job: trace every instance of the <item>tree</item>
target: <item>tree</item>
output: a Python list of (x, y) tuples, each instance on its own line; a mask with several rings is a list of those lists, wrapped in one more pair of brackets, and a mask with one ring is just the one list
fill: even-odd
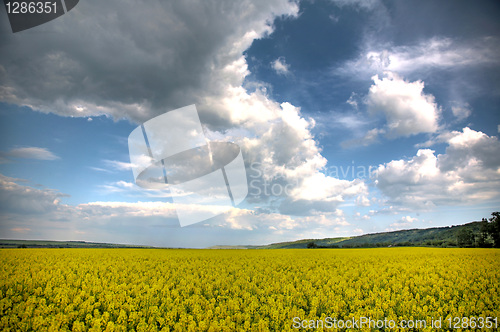
[(479, 234), (477, 243), (479, 247), (490, 247), (491, 245), (489, 241), (488, 240), (489, 236), (489, 232), (490, 226), (487, 219), (483, 218), (481, 222)]
[(494, 212), (493, 211), (492, 216), (489, 220), (490, 221), (489, 226), (489, 233), (493, 240), (495, 249), (496, 248), (500, 248), (500, 212)]
[(459, 231), (457, 235), (457, 245), (460, 247), (473, 247), (475, 242), (475, 240), (474, 233), (470, 229), (462, 227)]
[(307, 248), (317, 248), (317, 246), (314, 242), (310, 242), (307, 244)]

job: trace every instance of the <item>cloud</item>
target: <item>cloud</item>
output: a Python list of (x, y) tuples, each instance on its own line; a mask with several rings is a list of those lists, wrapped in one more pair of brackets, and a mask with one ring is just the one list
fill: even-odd
[(97, 167), (88, 167), (91, 169), (95, 171), (107, 173), (111, 173), (113, 171), (110, 171), (110, 170)]
[(434, 100), (434, 96), (423, 93), (424, 85), (423, 81), (409, 82), (404, 80), (396, 74), (387, 71), (381, 80), (377, 75), (373, 77), (374, 84), (370, 87), (367, 99), (368, 111), (373, 114), (380, 113), (384, 114), (387, 121), (386, 129), (388, 136), (392, 138), (415, 135), (421, 133), (430, 133), (438, 131), (438, 122), (440, 110)]
[[(268, 97), (263, 84), (256, 83), (256, 91), (249, 93), (242, 85), (249, 72), (244, 53), (254, 40), (265, 36), (274, 30), (271, 23), (277, 16), (297, 16), (299, 8), (298, 4), (287, 0), (198, 2), (149, 3), (138, 9), (134, 4), (111, 2), (104, 4), (90, 1), (72, 11), (71, 20), (56, 20), (51, 26), (53, 33), (43, 35), (43, 41), (30, 32), (20, 36), (2, 35), (2, 42), (9, 45), (9, 52), (0, 56), (0, 64), (3, 68), (0, 84), (0, 101), (29, 106), (36, 110), (67, 116), (89, 117), (103, 114), (117, 119), (126, 118), (139, 123), (171, 109), (195, 103), (208, 135), (234, 141), (242, 148), (247, 164), (260, 163), (263, 178), (270, 181), (283, 181), (287, 184), (300, 185), (320, 173), (326, 162), (311, 132), (316, 122), (299, 114), (301, 109), (287, 102), (279, 104)], [(119, 170), (130, 170), (129, 162), (107, 161), (107, 166)], [(289, 69), (283, 57), (274, 66), (282, 73)], [(271, 197), (253, 197), (254, 201), (265, 202)], [(331, 202), (333, 197), (327, 196), (314, 201)], [(349, 192), (349, 185), (341, 183), (342, 190)], [(31, 45), (31, 52), (26, 52), (25, 45)], [(327, 182), (336, 185), (335, 181), (327, 178)], [(327, 189), (325, 194), (339, 190)], [(37, 54), (28, 59), (25, 54)], [(343, 192), (342, 197), (351, 197)]]
[(390, 225), (389, 226), (386, 230), (387, 231), (393, 231), (402, 229), (406, 229), (414, 225), (414, 221), (415, 223), (419, 219), (408, 216), (405, 216)]
[(19, 148), (14, 148), (6, 152), (0, 152), (0, 158), (7, 162), (12, 158), (44, 160), (55, 160), (60, 158), (54, 154), (46, 148), (34, 147), (21, 147)]
[(365, 50), (358, 59), (350, 60), (338, 67), (335, 71), (338, 74), (352, 76), (364, 79), (376, 73), (380, 74), (385, 71), (395, 72), (406, 75), (417, 72), (421, 75), (437, 69), (442, 69), (463, 67), (497, 65), (499, 61), (497, 54), (500, 53), (500, 40), (496, 37), (485, 37), (474, 40), (460, 41), (450, 38), (434, 37), (412, 45), (397, 46), (378, 44), (383, 46), (378, 49), (374, 48), (372, 43), (365, 44)]
[[(489, 136), (481, 132), (465, 127), (461, 132), (453, 131), (448, 135), (444, 135), (447, 139), (448, 146), (445, 154), (439, 157), (440, 169), (444, 171), (457, 170), (462, 170), (471, 176), (470, 170), (477, 167), (479, 172), (475, 175), (483, 178), (491, 172), (499, 173), (500, 167), (500, 143), (497, 137), (493, 136)], [(481, 171), (486, 172), (481, 175)]]
[(471, 106), (467, 103), (461, 103), (455, 102), (451, 107), (452, 112), (455, 117), (459, 120), (462, 120), (468, 118), (472, 113)]
[(416, 208), (431, 209), (440, 205), (447, 205), (470, 204), (495, 200), (500, 197), (500, 143), (497, 138), (465, 127), (462, 132), (455, 131), (442, 135), (441, 139), (448, 144), (445, 153), (436, 155), (434, 150), (426, 149), (420, 149), (415, 156), (408, 160), (395, 160), (380, 166), (375, 173), (376, 183), (377, 188), (389, 199), (389, 204)]
[(352, 92), (350, 98), (345, 102), (350, 105), (355, 109), (357, 110), (358, 108), (358, 101), (356, 100), (357, 98), (357, 94), (354, 92)]
[(283, 57), (279, 57), (279, 58), (272, 62), (272, 67), (276, 72), (277, 73), (281, 75), (285, 75), (289, 74), (289, 71), (290, 65), (286, 63), (285, 59)]
[[(132, 170), (135, 166), (131, 163), (129, 162), (125, 162), (113, 160), (103, 160), (104, 164), (106, 164), (106, 166), (108, 166), (113, 169), (121, 171), (128, 171)], [(149, 162), (149, 159), (148, 161), (145, 162)], [(96, 169), (99, 170), (101, 169)]]
[(28, 186), (21, 185), (17, 182), (23, 182), (24, 180), (13, 178), (0, 174), (0, 210), (4, 213), (11, 213), (31, 215), (36, 215), (40, 216), (50, 212), (56, 211), (62, 207), (60, 203), (62, 197), (67, 197), (67, 195), (58, 192), (54, 190), (46, 189), (39, 189)]
[[(327, 205), (334, 200), (328, 193), (343, 190), (348, 191), (350, 186), (324, 175), (322, 171), (328, 161), (321, 155), (321, 151), (311, 132), (316, 123), (312, 118), (305, 119), (301, 114), (301, 109), (287, 102), (279, 104), (269, 99), (263, 91), (257, 90), (250, 94), (241, 87), (232, 89), (232, 94), (226, 98), (213, 100), (214, 108), (225, 110), (239, 110), (230, 114), (232, 122), (236, 124), (236, 128), (244, 129), (245, 135), (241, 135), (241, 131), (235, 131), (238, 135), (233, 136), (228, 131), (224, 139), (233, 141), (239, 145), (244, 152), (246, 163), (250, 165), (249, 173), (254, 177), (250, 180), (258, 189), (258, 194), (252, 195), (247, 199), (253, 203), (266, 202), (277, 197), (265, 193), (264, 185), (271, 187), (276, 185), (282, 188), (288, 188), (288, 192), (300, 192), (302, 188), (317, 177), (323, 177), (328, 184), (334, 186), (340, 183), (341, 189), (330, 188), (321, 192), (327, 196), (320, 197), (316, 195), (313, 203), (310, 198), (297, 196), (290, 198), (280, 206), (285, 207), (282, 211), (291, 211), (286, 208), (287, 202), (299, 199), (308, 206), (310, 201), (317, 208)], [(221, 136), (207, 129), (208, 138)], [(301, 213), (308, 213), (309, 209), (305, 209)], [(353, 195), (341, 195), (340, 197), (349, 196)], [(285, 190), (279, 192), (284, 195)]]
[[(1, 175), (0, 200), (3, 204), (0, 209), (0, 216), (3, 221), (0, 225), (0, 231), (3, 237), (15, 237), (23, 234), (39, 238), (66, 240), (109, 241), (109, 236), (117, 243), (141, 243), (161, 245), (171, 245), (177, 243), (182, 246), (200, 246), (200, 242), (193, 242), (193, 237), (202, 235), (204, 239), (201, 243), (211, 243), (217, 239), (218, 234), (231, 231), (252, 231), (252, 234), (261, 233), (263, 237), (276, 240), (275, 236), (295, 238), (305, 234), (312, 229), (316, 232), (341, 232), (343, 228), (349, 225), (342, 210), (338, 209), (329, 212), (299, 217), (294, 217), (277, 213), (260, 212), (243, 208), (235, 208), (203, 223), (180, 229), (177, 219), (177, 212), (183, 209), (189, 211), (202, 211), (209, 210), (216, 213), (225, 211), (226, 207), (176, 204), (165, 202), (149, 202), (145, 201), (129, 202), (113, 201), (103, 202), (99, 201), (75, 205), (64, 204), (60, 200), (64, 195), (49, 189), (35, 189), (27, 185), (19, 184), (25, 180), (11, 178)], [(267, 241), (261, 238), (259, 244)], [(12, 196), (11, 201), (5, 199)], [(31, 212), (26, 207), (31, 207)], [(213, 236), (211, 240), (206, 239)]]
[(348, 148), (354, 146), (368, 146), (378, 142), (379, 140), (379, 136), (386, 133), (386, 129), (379, 129), (375, 128), (370, 130), (363, 136), (364, 137), (347, 140), (340, 143), (341, 147), (346, 148)]
[(31, 231), (31, 229), (29, 228), (25, 228), (17, 227), (15, 228), (11, 228), (10, 230), (17, 233), (23, 233)]
[(406, 207), (396, 206), (391, 206), (393, 205), (376, 210), (370, 210), (369, 213), (370, 216), (381, 215), (393, 215), (408, 211), (410, 210)]
[(357, 130), (361, 128), (367, 126), (368, 122), (365, 115), (357, 112), (352, 112), (347, 113), (332, 111), (324, 114), (319, 113), (314, 115), (314, 118), (317, 123), (317, 127), (338, 128), (344, 128), (352, 130)]
[[(297, 3), (286, 0), (258, 1), (248, 0), (235, 2), (228, 0), (214, 2), (198, 1), (164, 3), (150, 0), (139, 8), (133, 2), (109, 1), (104, 4), (96, 0), (91, 0), (73, 10), (70, 16), (50, 23), (51, 33), (40, 35), (33, 31), (21, 34), (1, 34), (0, 44), (9, 46), (9, 52), (3, 52), (0, 56), (0, 101), (28, 106), (36, 110), (67, 116), (85, 117), (105, 114), (116, 119), (127, 118), (135, 122), (141, 122), (172, 109), (195, 103), (200, 105), (206, 96), (224, 95), (227, 84), (238, 87), (247, 73), (242, 54), (251, 44), (253, 40), (264, 36), (272, 31), (271, 23), (276, 16), (295, 16), (298, 11)], [(213, 116), (219, 110), (211, 109)]]
[(380, 1), (376, 0), (331, 0), (333, 3), (340, 7), (348, 6), (352, 6), (358, 9), (370, 10), (380, 5)]
[(232, 209), (228, 215), (222, 220), (214, 224), (220, 227), (226, 227), (237, 230), (270, 231), (275, 234), (283, 234), (290, 231), (302, 231), (310, 229), (319, 229), (337, 226), (347, 226), (349, 225), (342, 210), (336, 209), (331, 212), (308, 216), (294, 217), (277, 213), (260, 213), (255, 211), (244, 209)]

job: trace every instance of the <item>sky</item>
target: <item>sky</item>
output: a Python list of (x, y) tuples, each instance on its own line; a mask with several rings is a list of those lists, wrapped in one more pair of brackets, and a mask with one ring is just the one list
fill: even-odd
[[(83, 0), (67, 14), (42, 25), (13, 34), (4, 6), (0, 12), (0, 239), (72, 240), (161, 246), (202, 248), (214, 245), (263, 244), (309, 238), (342, 237), (403, 229), (448, 226), (479, 220), (500, 209), (500, 16), (500, 4), (496, 1), (427, 1), (267, 0), (161, 1)], [(128, 135), (141, 124), (163, 113), (195, 103), (205, 136), (211, 141), (232, 142), (240, 146), (247, 174), (248, 194), (243, 202), (224, 214), (181, 228), (170, 190), (148, 190), (135, 184), (128, 146)], [(194, 203), (189, 209), (204, 209)]]

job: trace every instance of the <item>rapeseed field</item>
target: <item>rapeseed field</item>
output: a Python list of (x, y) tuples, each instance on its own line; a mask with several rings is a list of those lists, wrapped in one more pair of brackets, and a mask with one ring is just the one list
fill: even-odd
[[(441, 330), (465, 331), (477, 329), (483, 317), (483, 330), (496, 331), (494, 318), (500, 319), (500, 250), (490, 249), (384, 248), (376, 249), (196, 250), (141, 249), (0, 249), (0, 331), (234, 331), (347, 330), (327, 323), (337, 320), (356, 322), (361, 317), (368, 317), (374, 321), (387, 320), (399, 321), (426, 320), (428, 326), (407, 328), (396, 327), (352, 326), (352, 330), (434, 331), (431, 321), (441, 320)], [(455, 320), (464, 318), (466, 322), (462, 329)], [(489, 328), (484, 324), (487, 317), (491, 318)]]

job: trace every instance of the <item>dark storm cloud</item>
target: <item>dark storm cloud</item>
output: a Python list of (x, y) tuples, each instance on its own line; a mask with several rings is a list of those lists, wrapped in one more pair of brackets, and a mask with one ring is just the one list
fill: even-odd
[(1, 24), (0, 42), (2, 46), (0, 57), (0, 101), (29, 106), (36, 110), (71, 116), (107, 114), (117, 118), (129, 118), (135, 121), (141, 121), (170, 109), (201, 101), (205, 96), (221, 94), (222, 85), (233, 78), (223, 72), (224, 67), (238, 59), (254, 38), (266, 31), (266, 22), (272, 22), (274, 15), (293, 14), (295, 5), (285, 0), (267, 1), (249, 1), (219, 1), (215, 2), (197, 1), (142, 2), (128, 1), (84, 1), (66, 15), (36, 28), (13, 34), (5, 22)]

